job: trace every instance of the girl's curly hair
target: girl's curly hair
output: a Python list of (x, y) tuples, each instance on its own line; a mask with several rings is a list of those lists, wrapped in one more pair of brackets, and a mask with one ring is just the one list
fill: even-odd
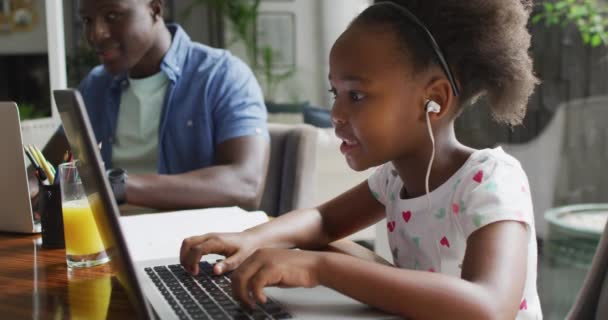
[(438, 63), (437, 57), (421, 30), (395, 6), (401, 6), (407, 8), (428, 28), (440, 47), (459, 85), (461, 107), (474, 103), (480, 97), (486, 95), (490, 103), (493, 116), (497, 121), (513, 125), (521, 124), (526, 112), (528, 99), (538, 81), (533, 72), (532, 60), (528, 52), (532, 40), (526, 25), (533, 5), (531, 0), (375, 0), (375, 5), (368, 8), (357, 17), (353, 23), (385, 25), (394, 30), (402, 41), (402, 48), (415, 67), (416, 71), (426, 70), (433, 63)]

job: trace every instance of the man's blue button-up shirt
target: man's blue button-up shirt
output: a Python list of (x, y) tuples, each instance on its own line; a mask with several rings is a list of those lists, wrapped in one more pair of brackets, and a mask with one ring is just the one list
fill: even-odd
[[(165, 73), (169, 80), (159, 125), (158, 174), (176, 174), (190, 171), (213, 165), (215, 156), (215, 147), (219, 144), (233, 138), (245, 136), (260, 135), (268, 138), (266, 109), (260, 87), (252, 72), (248, 66), (225, 50), (212, 48), (192, 41), (182, 28), (176, 25), (169, 25), (168, 28), (173, 36), (172, 43), (161, 64), (161, 71)], [(83, 97), (97, 141), (102, 143), (101, 154), (107, 168), (111, 168), (112, 148), (117, 125), (121, 94), (128, 85), (127, 74), (114, 76), (107, 72), (103, 66), (97, 66), (81, 83), (79, 89)]]

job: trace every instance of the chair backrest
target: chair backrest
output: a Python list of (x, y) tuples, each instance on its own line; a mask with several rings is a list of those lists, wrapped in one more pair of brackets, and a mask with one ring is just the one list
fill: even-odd
[(608, 319), (608, 223), (605, 228), (596, 252), (590, 269), (585, 279), (582, 287), (578, 294), (574, 304), (569, 313), (567, 319), (581, 320), (594, 319)]
[(528, 177), (533, 203), (537, 237), (544, 239), (546, 234), (547, 224), (544, 218), (545, 212), (553, 206), (554, 202), (558, 169), (560, 165), (561, 152), (564, 138), (565, 124), (565, 120), (567, 104), (562, 104), (558, 108), (550, 122), (536, 138), (524, 144), (505, 144), (501, 145), (505, 151), (514, 157), (519, 160)]
[(317, 132), (315, 128), (307, 124), (290, 125), (269, 123), (271, 146), (269, 166), (260, 209), (270, 216), (277, 216), (292, 210), (311, 206), (314, 199), (314, 191), (316, 183), (316, 162)]

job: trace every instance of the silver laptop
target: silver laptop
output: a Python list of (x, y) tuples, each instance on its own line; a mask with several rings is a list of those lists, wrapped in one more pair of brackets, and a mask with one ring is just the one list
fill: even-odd
[(24, 152), (23, 148), (18, 108), (16, 103), (12, 102), (0, 102), (0, 150), (2, 150), (2, 157), (0, 157), (0, 166), (2, 181), (0, 184), (0, 202), (3, 206), (0, 212), (0, 231), (6, 232), (27, 233), (36, 233), (40, 232), (40, 224), (34, 222), (29, 193), (29, 189)]
[(58, 90), (53, 93), (71, 149), (79, 164), (78, 169), (89, 200), (99, 202), (90, 204), (113, 268), (129, 294), (132, 303), (140, 318), (183, 319), (374, 319), (396, 319), (397, 317), (381, 313), (346, 296), (324, 287), (291, 289), (269, 288), (265, 289), (271, 300), (267, 305), (259, 306), (254, 312), (243, 310), (232, 297), (229, 276), (211, 276), (211, 266), (219, 256), (206, 256), (201, 263), (202, 272), (196, 277), (191, 276), (178, 264), (178, 251), (174, 258), (149, 261), (133, 261), (129, 253), (119, 221), (119, 212), (104, 174), (104, 170), (82, 98), (76, 90)]

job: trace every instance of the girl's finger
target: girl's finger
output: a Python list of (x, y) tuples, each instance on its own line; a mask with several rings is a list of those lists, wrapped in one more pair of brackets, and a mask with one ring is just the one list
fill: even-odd
[(235, 298), (243, 304), (251, 309), (255, 308), (255, 300), (251, 296), (249, 292), (249, 286), (248, 284), (251, 278), (260, 271), (259, 263), (250, 257), (232, 274), (231, 278), (232, 286), (232, 290)]
[(196, 275), (198, 274), (199, 270), (198, 266), (202, 256), (212, 253), (221, 254), (225, 254), (225, 247), (224, 243), (216, 238), (208, 238), (202, 242), (194, 245), (187, 246), (183, 256), (180, 256), (180, 261), (186, 270), (188, 270), (191, 274)]
[(216, 263), (213, 270), (216, 275), (221, 275), (221, 274), (235, 270), (242, 262), (246, 258), (245, 254), (241, 251), (240, 251), (235, 254), (231, 256), (227, 257), (223, 261)]
[(252, 295), (259, 303), (264, 304), (267, 302), (267, 297), (264, 292), (263, 289), (270, 284), (270, 280), (272, 276), (271, 272), (265, 270), (269, 269), (262, 269), (257, 274), (253, 276), (249, 282), (249, 289)]
[(180, 249), (180, 263), (185, 266), (185, 260), (184, 260), (188, 252), (192, 246), (199, 244), (205, 241), (209, 236), (210, 235), (204, 235), (200, 236), (195, 236), (187, 238), (183, 240)]

